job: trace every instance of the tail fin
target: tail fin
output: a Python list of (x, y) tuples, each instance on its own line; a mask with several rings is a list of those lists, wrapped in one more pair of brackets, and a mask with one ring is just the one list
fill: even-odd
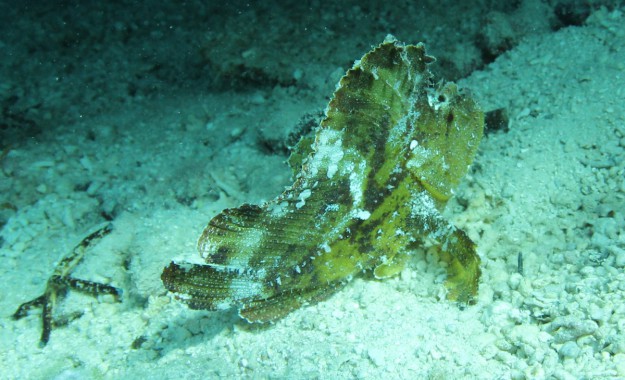
[(218, 310), (223, 310), (251, 297), (257, 298), (262, 297), (262, 283), (248, 273), (238, 271), (219, 268), (209, 265), (201, 265), (189, 264), (179, 265), (173, 262), (163, 270), (161, 277), (163, 283), (168, 290), (176, 294), (178, 298), (185, 302), (193, 309)]

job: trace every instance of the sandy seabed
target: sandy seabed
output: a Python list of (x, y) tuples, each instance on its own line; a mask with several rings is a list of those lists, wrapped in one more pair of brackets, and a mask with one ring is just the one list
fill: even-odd
[[(176, 14), (174, 5), (136, 10), (153, 15), (142, 22), (128, 15), (115, 15), (116, 5), (88, 13), (66, 31), (60, 26), (69, 15), (45, 8), (6, 10), (4, 17), (16, 16), (12, 34), (3, 34), (0, 49), (7, 52), (2, 73), (1, 215), (0, 378), (64, 379), (87, 378), (257, 378), (610, 379), (625, 378), (625, 45), (625, 13), (617, 7), (597, 7), (579, 24), (520, 36), (491, 62), (475, 63), (474, 52), (460, 36), (453, 55), (439, 57), (439, 70), (470, 90), (486, 110), (506, 107), (510, 116), (510, 129), (487, 134), (471, 169), (445, 213), (476, 242), (483, 262), (478, 304), (462, 310), (444, 299), (444, 269), (430, 257), (416, 257), (398, 277), (383, 281), (357, 279), (326, 301), (300, 309), (272, 325), (256, 327), (239, 319), (235, 312), (194, 311), (169, 296), (160, 281), (161, 269), (173, 259), (199, 261), (194, 244), (209, 219), (225, 208), (272, 199), (291, 181), (286, 163), (290, 136), (318, 119), (337, 81), (353, 61), (391, 32), (407, 44), (424, 40), (433, 56), (445, 50), (434, 31), (410, 30), (408, 6), (402, 22), (393, 23), (394, 17), (373, 6), (316, 14), (320, 24), (344, 25), (338, 19), (372, 27), (358, 38), (339, 28), (307, 27), (306, 8), (290, 20), (286, 8), (204, 7), (195, 22), (204, 17), (203, 33), (183, 24), (194, 11), (190, 5)], [(90, 250), (74, 277), (113, 284), (125, 291), (121, 304), (108, 297), (93, 298), (73, 292), (58, 306), (57, 315), (80, 311), (83, 316), (53, 330), (50, 342), (40, 349), (41, 319), (37, 312), (16, 322), (10, 317), (20, 304), (41, 294), (55, 264), (90, 231), (109, 220), (115, 230)], [(266, 28), (259, 43), (248, 43), (260, 27)], [(323, 42), (313, 47), (297, 39), (316, 38)], [(491, 20), (517, 10), (489, 14)], [(188, 44), (171, 45), (177, 36)], [(523, 269), (519, 274), (518, 257), (522, 255)], [(528, 9), (540, 2), (522, 2)]]

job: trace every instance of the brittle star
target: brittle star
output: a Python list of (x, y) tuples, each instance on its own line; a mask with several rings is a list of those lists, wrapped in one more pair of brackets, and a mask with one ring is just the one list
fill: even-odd
[(30, 309), (38, 307), (42, 307), (42, 332), (39, 345), (43, 348), (49, 340), (51, 331), (53, 327), (67, 323), (69, 319), (62, 322), (58, 321), (54, 321), (53, 316), (54, 309), (60, 299), (66, 295), (69, 289), (71, 289), (92, 295), (93, 297), (103, 294), (109, 294), (114, 296), (115, 300), (119, 302), (119, 299), (122, 293), (121, 289), (108, 285), (86, 280), (77, 279), (70, 276), (71, 273), (79, 263), (83, 260), (88, 247), (101, 239), (112, 231), (112, 225), (108, 224), (87, 236), (73, 249), (71, 253), (63, 258), (57, 265), (53, 273), (47, 282), (45, 290), (43, 294), (31, 300), (20, 305), (17, 310), (13, 315), (13, 319), (18, 320), (28, 315)]

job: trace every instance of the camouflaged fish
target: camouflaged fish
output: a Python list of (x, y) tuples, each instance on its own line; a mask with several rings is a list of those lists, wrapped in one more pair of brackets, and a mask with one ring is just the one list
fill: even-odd
[(198, 242), (198, 249), (206, 265), (170, 263), (161, 276), (165, 287), (193, 309), (222, 310), (236, 306), (241, 317), (251, 322), (264, 322), (276, 320), (301, 307), (328, 297), (358, 275), (371, 272), (375, 278), (385, 278), (399, 273), (416, 248), (425, 244), (432, 245), (446, 264), (448, 299), (464, 304), (473, 303), (478, 287), (480, 261), (474, 244), (465, 233), (445, 220), (440, 213), (472, 161), (483, 133), (483, 113), (472, 98), (459, 92), (453, 83), (433, 85), (432, 76), (427, 67), (434, 59), (426, 54), (424, 44), (402, 45), (389, 35), (384, 42), (362, 57), (341, 79), (313, 140), (304, 138), (296, 146), (289, 162), (296, 172), (296, 182), (276, 199), (261, 206), (245, 204), (238, 208), (225, 210), (210, 221)]

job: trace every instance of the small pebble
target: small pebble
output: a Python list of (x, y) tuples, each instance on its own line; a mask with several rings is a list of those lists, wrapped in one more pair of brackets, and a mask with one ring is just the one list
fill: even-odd
[(615, 369), (617, 372), (619, 376), (625, 376), (625, 354), (621, 353), (614, 356), (613, 360), (615, 364)]
[(565, 358), (569, 358), (573, 359), (578, 357), (581, 351), (577, 344), (572, 341), (570, 341), (563, 344), (558, 351), (561, 357)]
[(385, 355), (384, 351), (381, 350), (376, 348), (369, 348), (367, 352), (369, 357), (375, 366), (380, 367), (384, 366), (385, 362)]
[(615, 260), (614, 265), (617, 267), (624, 267), (625, 265), (625, 250), (621, 248), (614, 245), (612, 245), (608, 247), (608, 251), (615, 256)]
[(92, 172), (93, 170), (93, 165), (91, 161), (87, 156), (83, 156), (79, 161), (80, 163), (87, 171)]
[(572, 316), (561, 316), (555, 318), (548, 327), (548, 330), (554, 331), (554, 343), (564, 343), (583, 336), (594, 334), (598, 328), (597, 323), (591, 320), (582, 320)]
[(523, 280), (523, 276), (521, 274), (517, 273), (513, 273), (509, 278), (508, 280), (508, 284), (511, 289), (514, 290), (518, 289), (519, 286)]
[(301, 80), (303, 76), (303, 71), (300, 69), (295, 69), (293, 73), (293, 78), (297, 81)]
[(260, 92), (256, 92), (251, 96), (250, 100), (252, 104), (259, 105), (264, 104), (266, 101), (266, 99), (264, 95)]

